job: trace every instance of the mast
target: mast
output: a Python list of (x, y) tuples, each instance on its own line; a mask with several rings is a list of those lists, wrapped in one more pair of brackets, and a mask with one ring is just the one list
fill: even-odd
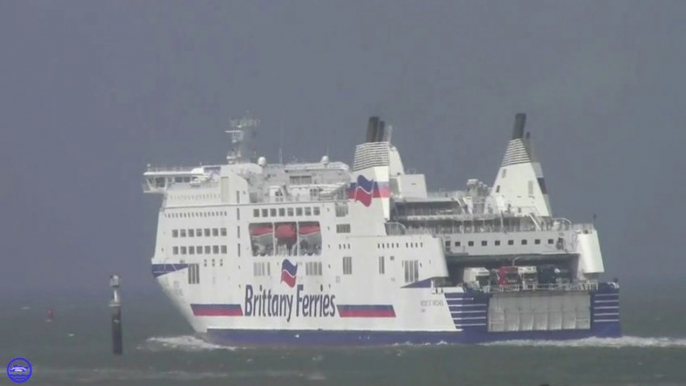
[(248, 111), (242, 118), (230, 120), (231, 130), (226, 130), (226, 132), (230, 137), (230, 148), (227, 157), (228, 164), (232, 164), (241, 163), (247, 161), (254, 161), (255, 156), (254, 151), (256, 150), (251, 147), (252, 143), (252, 139), (256, 137), (256, 130), (260, 123), (260, 120), (251, 118), (250, 113)]

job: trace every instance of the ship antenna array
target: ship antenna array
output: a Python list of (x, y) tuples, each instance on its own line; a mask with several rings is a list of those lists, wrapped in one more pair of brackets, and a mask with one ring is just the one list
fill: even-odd
[(227, 161), (231, 164), (236, 163), (242, 160), (242, 150), (246, 135), (246, 130), (255, 130), (259, 125), (261, 120), (252, 118), (251, 119), (249, 111), (243, 118), (230, 120), (230, 124), (231, 130), (226, 130), (226, 133), (229, 134), (231, 143), (229, 152), (227, 156)]

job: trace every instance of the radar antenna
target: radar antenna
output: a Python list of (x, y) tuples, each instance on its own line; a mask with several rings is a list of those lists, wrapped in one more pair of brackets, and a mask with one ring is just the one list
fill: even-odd
[(246, 112), (246, 114), (243, 118), (237, 119), (231, 119), (230, 122), (231, 130), (226, 130), (226, 132), (230, 137), (230, 148), (227, 157), (228, 164), (235, 164), (244, 161), (243, 156), (243, 150), (245, 143), (249, 141), (250, 138), (255, 136), (255, 134), (250, 135), (246, 135), (249, 130), (256, 130), (260, 123), (260, 120), (251, 118), (249, 112)]

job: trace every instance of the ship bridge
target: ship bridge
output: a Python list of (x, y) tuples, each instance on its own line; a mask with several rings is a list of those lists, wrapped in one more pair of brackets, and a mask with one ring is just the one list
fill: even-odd
[(143, 175), (144, 179), (143, 184), (143, 192), (148, 193), (164, 194), (168, 190), (181, 186), (199, 186), (204, 183), (214, 181), (219, 174), (221, 166), (210, 166), (186, 167), (179, 166), (177, 167), (154, 167), (149, 164)]

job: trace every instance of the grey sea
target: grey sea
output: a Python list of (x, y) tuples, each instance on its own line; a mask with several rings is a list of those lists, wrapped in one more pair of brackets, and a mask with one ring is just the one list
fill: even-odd
[[(26, 385), (126, 385), (130, 386), (179, 385), (287, 385), (319, 384), (350, 385), (597, 385), (686, 385), (686, 303), (683, 299), (684, 290), (664, 285), (637, 288), (622, 285), (622, 320), (625, 337), (611, 340), (593, 339), (570, 342), (511, 342), (481, 345), (394, 346), (377, 348), (285, 349), (256, 349), (219, 347), (199, 340), (161, 292), (131, 293), (124, 290), (124, 357), (114, 357), (111, 352), (108, 294), (56, 294), (27, 297), (6, 296), (0, 315), (0, 358), (6, 365), (13, 357), (24, 357), (32, 363), (34, 373)], [(0, 377), (0, 385), (12, 385), (12, 381), (3, 373)], [(46, 322), (47, 310), (53, 307), (54, 322)]]

